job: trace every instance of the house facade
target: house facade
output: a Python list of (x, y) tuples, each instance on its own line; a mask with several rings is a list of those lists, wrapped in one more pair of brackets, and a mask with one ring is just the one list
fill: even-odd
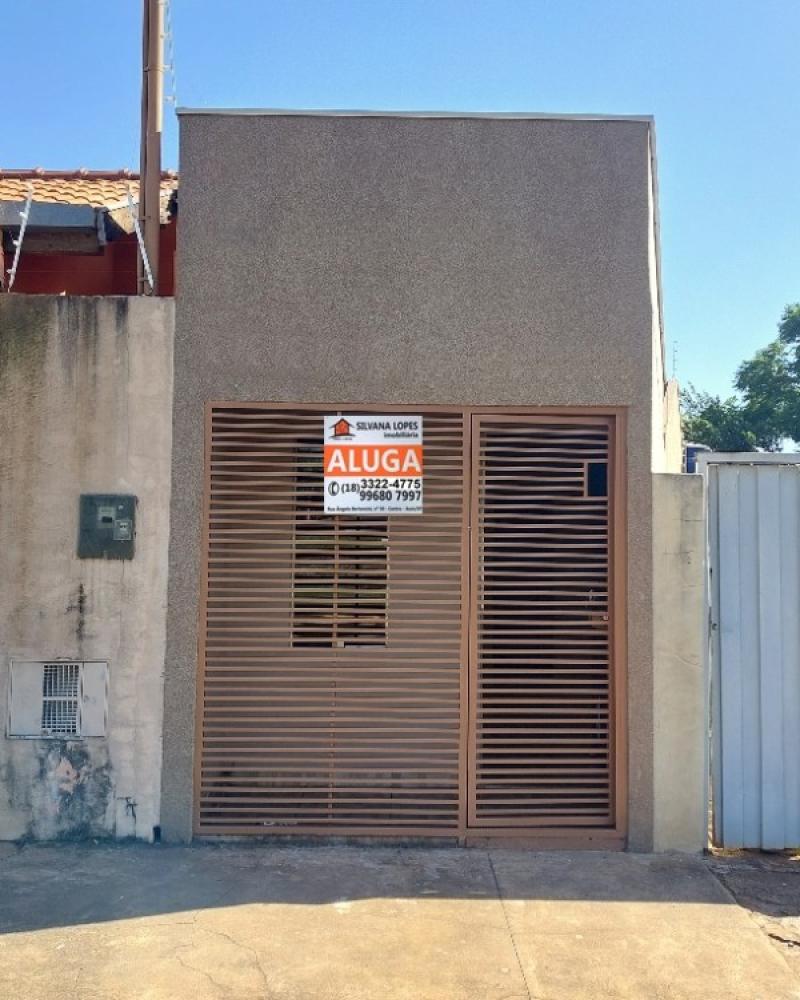
[[(200, 111), (181, 113), (180, 281), (177, 302), (161, 828), (168, 839), (229, 835), (385, 837), (589, 847), (702, 846), (702, 679), (695, 673), (672, 682), (681, 640), (659, 616), (660, 561), (654, 557), (654, 498), (665, 473), (680, 472), (676, 398), (664, 380), (653, 124), (648, 118)], [(326, 512), (325, 419), (370, 422), (419, 418), (424, 454), (420, 509), (411, 514)], [(676, 712), (691, 707), (679, 745), (654, 696), (661, 683), (677, 694)], [(659, 833), (660, 802), (684, 818), (670, 844)], [(685, 780), (687, 760), (699, 754), (698, 783)], [(376, 484), (360, 481), (368, 503)]]

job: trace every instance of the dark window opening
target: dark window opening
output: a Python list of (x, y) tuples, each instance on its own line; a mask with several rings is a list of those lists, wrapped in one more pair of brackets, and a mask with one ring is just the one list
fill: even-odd
[(297, 450), (294, 507), (295, 538), (292, 583), (292, 646), (307, 648), (347, 648), (367, 646), (385, 646), (387, 641), (388, 545), (388, 519), (384, 516), (324, 515), (322, 442), (299, 442)]
[(608, 496), (608, 467), (607, 462), (589, 462), (587, 465), (586, 483), (587, 487), (587, 496), (600, 498)]

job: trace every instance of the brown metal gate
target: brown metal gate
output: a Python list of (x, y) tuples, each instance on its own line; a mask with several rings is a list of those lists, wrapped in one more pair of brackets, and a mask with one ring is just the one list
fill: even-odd
[(483, 415), (474, 417), (472, 440), (472, 565), (475, 571), (472, 592), (469, 824), (489, 828), (610, 828), (614, 819), (613, 720), (610, 631), (612, 448), (613, 422), (604, 417)]
[(377, 406), (347, 412), (422, 412), (424, 419), (425, 513), (403, 517), (324, 516), (322, 493), (322, 415), (340, 408), (219, 403), (207, 407), (204, 557), (200, 629), (195, 824), (197, 834), (302, 834), (484, 837), (497, 835), (619, 842), (623, 832), (624, 759), (618, 742), (624, 730), (621, 655), (621, 581), (612, 557), (619, 549), (621, 469), (616, 460), (614, 416), (533, 415), (460, 409)]
[(221, 405), (211, 407), (208, 432), (207, 599), (202, 631), (204, 668), (196, 826), (198, 833), (287, 833), (456, 835), (462, 823), (461, 780), (466, 590), (465, 416), (459, 412), (425, 412), (425, 513), (404, 518), (324, 516), (322, 481), (322, 413), (317, 409)]

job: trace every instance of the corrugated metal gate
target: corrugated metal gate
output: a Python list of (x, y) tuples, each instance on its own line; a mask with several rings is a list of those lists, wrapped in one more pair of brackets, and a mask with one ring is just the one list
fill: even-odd
[[(213, 404), (207, 414), (203, 601), (201, 606), (195, 821), (196, 833), (446, 836), (542, 834), (619, 839), (625, 819), (615, 800), (625, 765), (616, 745), (623, 670), (614, 671), (613, 618), (621, 618), (621, 578), (613, 574), (614, 500), (623, 476), (615, 461), (613, 416), (534, 416), (439, 408), (412, 408), (424, 417), (425, 495), (423, 515), (403, 517), (325, 516), (322, 489), (322, 413), (338, 407), (277, 407), (273, 404)], [(376, 406), (367, 412), (400, 411), (399, 407)]]
[(701, 457), (708, 476), (712, 683), (712, 763), (714, 842), (723, 847), (778, 849), (800, 845), (800, 480), (799, 455), (716, 455)]

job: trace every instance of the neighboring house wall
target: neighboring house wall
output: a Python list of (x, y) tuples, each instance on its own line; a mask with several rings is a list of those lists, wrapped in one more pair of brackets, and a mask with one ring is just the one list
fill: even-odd
[(654, 576), (653, 602), (654, 606), (654, 849), (700, 852), (707, 844), (708, 811), (707, 794), (707, 747), (708, 715), (704, 666), (705, 566), (705, 538), (704, 479), (697, 475), (655, 474), (653, 522)]
[(675, 473), (683, 472), (683, 436), (681, 423), (679, 383), (674, 378), (667, 381), (664, 396), (664, 426), (663, 430), (665, 445), (665, 471)]
[[(26, 253), (23, 246), (13, 287), (14, 294), (64, 294), (76, 296), (111, 295), (137, 295), (137, 240), (135, 234), (127, 234), (108, 243), (97, 254), (61, 253)], [(177, 222), (173, 220), (160, 228), (160, 258), (159, 291), (161, 296), (173, 296), (175, 289), (175, 253)], [(6, 253), (6, 269), (12, 265)]]
[(163, 797), (164, 835), (177, 841), (191, 837), (191, 817), (203, 455), (203, 410), (206, 400), (553, 406), (628, 406), (628, 587), (629, 845), (639, 850), (653, 847), (653, 502), (654, 426), (663, 444), (663, 378), (653, 366), (662, 349), (657, 311), (650, 126), (646, 121), (208, 114), (183, 116), (181, 128), (181, 285), (178, 301)]
[[(159, 815), (169, 487), (173, 304), (168, 299), (82, 298), (7, 295), (0, 297), (0, 552), (4, 582), (0, 599), (0, 702), (5, 719), (0, 744), (0, 839), (52, 839), (95, 836), (152, 838)], [(5, 718), (9, 660), (63, 658), (108, 660), (110, 683), (107, 737), (82, 740), (19, 740), (6, 738)], [(83, 492), (128, 492), (138, 496), (136, 554), (132, 561), (79, 560), (76, 555), (79, 495)]]

